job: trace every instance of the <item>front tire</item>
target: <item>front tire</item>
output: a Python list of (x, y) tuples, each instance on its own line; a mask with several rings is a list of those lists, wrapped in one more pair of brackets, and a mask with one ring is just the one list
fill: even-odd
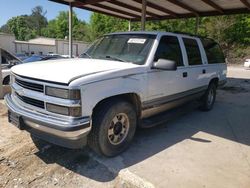
[(93, 117), (93, 124), (91, 132), (88, 137), (88, 144), (96, 153), (104, 155), (108, 157), (113, 157), (119, 154), (125, 150), (130, 144), (134, 136), (136, 128), (137, 117), (133, 105), (128, 102), (118, 99), (107, 101), (101, 104), (95, 111)]
[(216, 88), (217, 88), (215, 83), (211, 82), (213, 83), (210, 83), (206, 92), (204, 96), (202, 97), (202, 101), (201, 110), (206, 111), (210, 111), (213, 107), (216, 97)]

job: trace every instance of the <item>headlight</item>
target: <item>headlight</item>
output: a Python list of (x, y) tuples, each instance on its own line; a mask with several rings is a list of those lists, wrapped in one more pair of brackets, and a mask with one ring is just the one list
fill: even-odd
[(67, 107), (53, 104), (47, 103), (46, 106), (47, 110), (51, 112), (64, 115), (69, 116), (76, 117), (80, 117), (81, 115), (81, 107)]
[(65, 99), (80, 100), (80, 90), (78, 89), (71, 89), (73, 90), (58, 88), (46, 86), (45, 94), (51, 96)]

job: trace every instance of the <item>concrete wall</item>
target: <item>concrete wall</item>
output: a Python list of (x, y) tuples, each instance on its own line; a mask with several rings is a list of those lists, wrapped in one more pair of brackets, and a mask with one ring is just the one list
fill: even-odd
[[(77, 41), (74, 41), (73, 44), (73, 55), (76, 56), (77, 56), (83, 53), (86, 48), (87, 48), (89, 44)], [(69, 47), (68, 41), (62, 40), (58, 40), (56, 41), (57, 49), (57, 53), (63, 55), (68, 55), (68, 51)]]
[[(0, 33), (0, 46), (4, 49), (14, 54), (17, 53), (28, 53), (29, 55), (33, 52), (35, 53), (33, 54), (38, 54), (43, 53), (41, 54), (45, 55), (49, 53), (55, 53), (63, 55), (68, 55), (68, 41), (41, 37), (27, 41), (16, 41), (14, 35)], [(88, 47), (88, 43), (86, 43), (79, 41), (74, 41), (73, 44), (73, 56), (77, 56), (83, 53), (86, 49)]]
[(16, 53), (25, 53), (32, 54), (30, 53), (38, 54), (43, 53), (41, 54), (45, 55), (51, 52), (52, 53), (56, 53), (56, 46), (48, 45), (42, 45), (26, 43), (16, 43)]
[(14, 42), (15, 40), (15, 36), (13, 35), (0, 33), (0, 44), (1, 48), (2, 48), (10, 52), (11, 53), (15, 53), (15, 46)]

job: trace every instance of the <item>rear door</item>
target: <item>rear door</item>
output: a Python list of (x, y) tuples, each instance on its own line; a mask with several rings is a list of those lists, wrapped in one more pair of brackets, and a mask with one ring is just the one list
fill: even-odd
[(207, 71), (204, 65), (205, 60), (204, 57), (204, 53), (202, 49), (202, 45), (200, 39), (192, 37), (184, 36), (186, 37), (182, 37), (183, 44), (186, 52), (185, 63), (187, 65), (186, 70), (186, 75), (188, 78), (186, 81), (187, 86), (193, 91), (192, 93), (198, 92), (205, 89), (207, 84), (206, 73)]

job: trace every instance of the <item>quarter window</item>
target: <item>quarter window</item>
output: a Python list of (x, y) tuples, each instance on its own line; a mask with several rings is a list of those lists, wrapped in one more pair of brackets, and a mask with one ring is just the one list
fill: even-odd
[(186, 49), (189, 65), (198, 65), (202, 64), (202, 61), (199, 47), (197, 41), (193, 39), (183, 38), (183, 41)]
[(225, 63), (225, 60), (224, 55), (220, 47), (217, 43), (210, 39), (203, 39), (202, 42), (203, 45), (205, 50), (208, 62), (208, 64), (223, 63)]
[(181, 50), (179, 43), (178, 38), (174, 36), (165, 36), (161, 38), (158, 48), (155, 55), (155, 59), (153, 60), (157, 61), (159, 59), (166, 59), (174, 61), (177, 63), (177, 66), (183, 66), (183, 62)]

